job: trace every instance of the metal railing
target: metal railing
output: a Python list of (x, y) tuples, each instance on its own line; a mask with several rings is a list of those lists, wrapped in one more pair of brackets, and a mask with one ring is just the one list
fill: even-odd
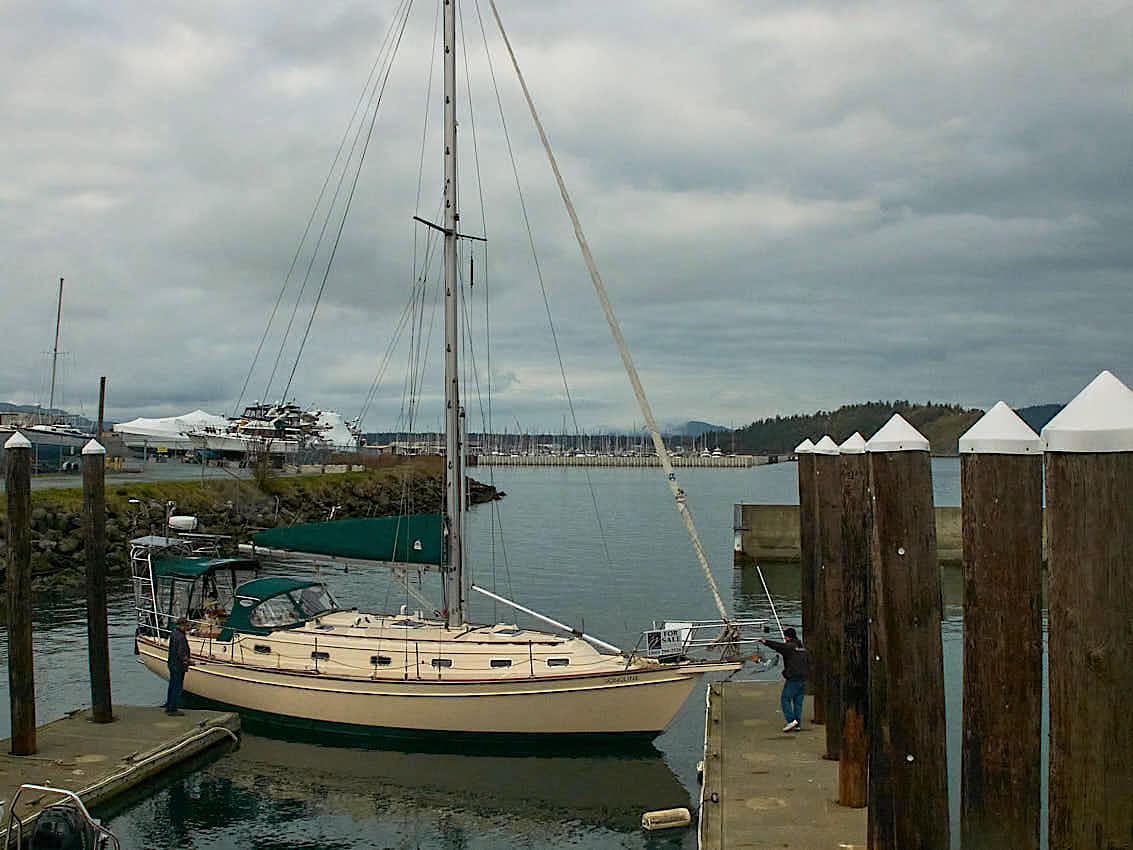
[[(96, 848), (105, 848), (112, 845), (116, 850), (120, 848), (119, 840), (97, 820), (92, 818), (79, 796), (73, 792), (68, 790), (49, 786), (25, 783), (18, 789), (11, 802), (4, 823), (3, 850), (10, 850), (14, 820), (16, 836), (15, 849), (20, 850), (23, 846), (23, 821), (15, 816), (16, 806), (23, 791), (34, 791), (58, 795), (67, 799), (77, 810), (87, 825), (96, 833)], [(40, 816), (50, 807), (46, 807), (39, 812)]]
[(770, 621), (762, 618), (751, 619), (676, 621), (667, 621), (641, 633), (630, 655), (630, 659), (643, 656), (661, 660), (686, 658), (692, 652), (702, 652), (706, 654), (718, 649), (723, 657), (737, 657), (744, 645), (755, 645), (762, 637), (770, 632)]

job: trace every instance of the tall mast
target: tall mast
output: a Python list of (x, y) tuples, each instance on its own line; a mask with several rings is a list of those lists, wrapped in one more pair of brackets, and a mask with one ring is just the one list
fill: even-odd
[(63, 293), (64, 278), (60, 276), (59, 283), (59, 287), (57, 311), (57, 318), (54, 342), (52, 368), (51, 382), (48, 411), (49, 415), (53, 409), (56, 378), (56, 371), (59, 345), (59, 341), (61, 318), (61, 308)]
[(444, 218), (445, 352), (446, 507), (448, 524), (447, 618), (450, 626), (458, 627), (464, 624), (463, 553), (463, 447), (461, 443), (460, 403), (458, 354), (459, 346), (456, 239), (459, 219), (457, 208), (456, 90), (456, 31), (455, 0), (443, 0), (444, 16)]

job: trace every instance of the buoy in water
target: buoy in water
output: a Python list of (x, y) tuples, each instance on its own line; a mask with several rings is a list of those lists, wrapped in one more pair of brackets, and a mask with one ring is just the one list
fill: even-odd
[(649, 831), (663, 829), (685, 827), (691, 825), (691, 815), (690, 810), (684, 807), (647, 812), (642, 817), (642, 828)]

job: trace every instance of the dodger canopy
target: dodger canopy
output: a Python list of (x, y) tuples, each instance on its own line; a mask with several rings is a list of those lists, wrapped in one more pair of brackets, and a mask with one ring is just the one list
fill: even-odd
[(235, 590), (235, 603), (225, 623), (226, 630), (265, 635), (276, 629), (297, 627), (312, 619), (341, 609), (323, 583), (282, 577), (265, 577), (246, 582)]

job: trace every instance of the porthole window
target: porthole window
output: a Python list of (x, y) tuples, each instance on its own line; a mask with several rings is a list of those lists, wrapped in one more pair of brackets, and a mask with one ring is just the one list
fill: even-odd
[(444, 658), (435, 658), (431, 660), (431, 665), (435, 668), (448, 668), (452, 667), (453, 663), (452, 659)]
[(493, 668), (506, 668), (512, 666), (512, 659), (490, 659), (490, 666)]
[(255, 653), (260, 654), (270, 654), (272, 650), (269, 645), (258, 644), (254, 644), (253, 648)]
[(388, 666), (392, 664), (392, 657), (381, 655), (373, 655), (370, 660), (372, 665), (377, 666)]
[(329, 652), (319, 651), (311, 651), (311, 659), (316, 660), (329, 661), (330, 657)]
[(558, 657), (554, 658), (548, 658), (546, 663), (549, 667), (566, 666), (570, 664), (570, 659), (563, 657)]

